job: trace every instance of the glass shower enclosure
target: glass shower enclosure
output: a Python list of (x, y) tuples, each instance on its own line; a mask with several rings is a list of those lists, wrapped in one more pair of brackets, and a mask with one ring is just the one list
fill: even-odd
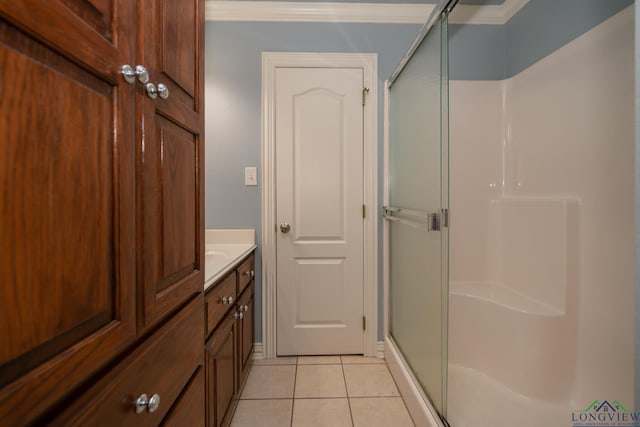
[(386, 223), (388, 250), (388, 301), (389, 305), (388, 334), (423, 393), (424, 399), (429, 402), (442, 419), (446, 419), (447, 374), (448, 270), (449, 175), (448, 142), (448, 59), (447, 14), (456, 2), (443, 2), (437, 6), (422, 32), (388, 83), (387, 190), (383, 212)]

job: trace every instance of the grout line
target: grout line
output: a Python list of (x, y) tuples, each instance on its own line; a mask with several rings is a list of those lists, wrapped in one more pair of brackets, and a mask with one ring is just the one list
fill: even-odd
[[(349, 413), (352, 427), (354, 427), (355, 423), (354, 423), (350, 400), (349, 393), (347, 385), (346, 376), (344, 370), (344, 363), (341, 363), (341, 369), (343, 374), (343, 379), (345, 390), (347, 403), (348, 405)], [(341, 362), (342, 362), (342, 357), (340, 357)]]
[(290, 420), (290, 427), (293, 427), (293, 420), (295, 405), (295, 394), (297, 382), (298, 366), (298, 358), (296, 358), (296, 362), (294, 376), (294, 383), (292, 399), (291, 415)]

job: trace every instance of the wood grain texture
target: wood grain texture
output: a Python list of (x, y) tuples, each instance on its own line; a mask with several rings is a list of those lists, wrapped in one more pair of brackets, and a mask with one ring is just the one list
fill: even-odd
[[(206, 319), (207, 325), (206, 336), (209, 336), (217, 326), (220, 321), (223, 317), (230, 309), (235, 308), (235, 301), (237, 300), (236, 289), (236, 271), (234, 270), (210, 288), (206, 294), (205, 299)], [(233, 297), (233, 303), (229, 304), (224, 304), (222, 299), (226, 297)]]
[(237, 355), (236, 344), (237, 322), (230, 313), (206, 344), (206, 361), (207, 387), (206, 397), (207, 411), (207, 427), (218, 427), (229, 424), (233, 408), (234, 398), (237, 391)]
[(249, 371), (254, 339), (254, 318), (255, 306), (254, 302), (255, 286), (254, 282), (251, 283), (237, 301), (241, 307), (247, 306), (249, 310), (243, 312), (243, 317), (240, 321), (239, 325), (238, 342), (238, 354), (239, 382), (242, 383)]
[[(138, 427), (159, 425), (188, 384), (196, 370), (204, 365), (204, 355), (201, 343), (204, 322), (203, 297), (198, 296), (161, 328), (138, 346), (138, 348), (88, 390), (62, 414), (50, 424), (54, 426), (127, 426)], [(133, 402), (143, 393), (150, 396), (157, 393), (160, 397), (160, 404), (157, 410), (151, 414), (147, 411), (139, 415), (135, 413)]]
[(165, 427), (205, 427), (205, 386), (204, 367), (199, 367), (174, 406), (161, 425)]
[[(147, 97), (142, 97), (139, 113), (146, 123), (139, 131), (137, 199), (138, 248), (139, 317), (137, 325), (144, 330), (164, 318), (183, 302), (197, 292), (202, 292), (204, 243), (202, 231), (204, 227), (203, 127), (202, 98), (203, 82), (202, 78), (203, 66), (202, 49), (203, 25), (194, 25), (202, 18), (203, 4), (202, 0), (175, 1), (145, 0), (140, 2), (141, 14), (146, 18), (142, 23), (140, 53), (149, 69), (152, 81), (167, 84), (170, 91), (170, 98), (152, 100)], [(180, 71), (181, 78), (190, 81), (193, 89), (186, 99), (180, 96), (181, 91), (162, 69), (165, 57), (177, 62), (176, 70), (189, 69), (194, 71), (187, 73)]]
[[(0, 245), (3, 254), (0, 264), (0, 425), (26, 425), (63, 398), (130, 343), (135, 338), (134, 175), (134, 105), (135, 90), (117, 79), (121, 56), (128, 57), (134, 53), (135, 37), (117, 37), (120, 43), (96, 38), (95, 28), (57, 1), (47, 2), (28, 0), (23, 2), (0, 2), (0, 135)], [(125, 0), (114, 2), (119, 22), (108, 22), (113, 34), (127, 34), (134, 25), (135, 7)]]

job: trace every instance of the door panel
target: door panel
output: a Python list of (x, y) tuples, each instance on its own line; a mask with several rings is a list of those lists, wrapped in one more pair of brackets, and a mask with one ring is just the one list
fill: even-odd
[(158, 0), (146, 0), (140, 3), (142, 10), (158, 10), (157, 14), (146, 15), (142, 27), (142, 61), (150, 72), (150, 81), (156, 85), (163, 82), (169, 89), (169, 97), (152, 99), (146, 95), (142, 97), (141, 111), (146, 120), (139, 136), (141, 143), (138, 152), (138, 237), (143, 243), (138, 253), (139, 275), (144, 300), (139, 323), (145, 328), (162, 318), (197, 293), (202, 291), (204, 242), (202, 233), (204, 213), (203, 194), (203, 66), (199, 59), (202, 55), (203, 27), (194, 24), (204, 14), (204, 2), (199, 0), (178, 1)]
[(103, 37), (112, 41), (112, 37), (110, 25), (114, 1), (112, 0), (60, 0), (65, 5)]
[(198, 54), (198, 36), (193, 30), (196, 21), (197, 7), (197, 1), (186, 1), (162, 0), (160, 9), (162, 24), (159, 28), (162, 44), (160, 49), (162, 62), (159, 68), (162, 74), (170, 79), (180, 89), (193, 98), (195, 97), (197, 69), (195, 59)]
[(363, 313), (363, 109), (361, 95), (363, 87), (362, 69), (318, 68), (279, 68), (276, 72), (276, 151), (277, 213), (278, 223), (290, 223), (290, 232), (280, 232), (277, 242), (277, 351), (279, 355), (306, 354), (363, 353), (362, 317)]
[[(135, 336), (134, 306), (135, 267), (134, 262), (134, 123), (130, 118), (135, 112), (135, 89), (119, 77), (120, 65), (133, 59), (135, 38), (131, 36), (135, 11), (128, 1), (72, 2), (26, 0), (22, 2), (0, 1), (0, 210), (0, 250), (4, 255), (0, 261), (0, 377), (0, 425), (22, 425), (38, 417), (45, 408), (100, 367)], [(102, 7), (120, 16), (118, 22), (113, 21), (111, 13), (99, 13)], [(120, 34), (119, 43), (110, 42), (113, 34)]]

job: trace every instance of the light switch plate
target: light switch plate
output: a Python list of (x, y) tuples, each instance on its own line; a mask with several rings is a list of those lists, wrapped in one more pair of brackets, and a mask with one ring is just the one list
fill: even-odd
[(255, 167), (245, 167), (245, 186), (256, 186), (257, 184), (257, 168)]

